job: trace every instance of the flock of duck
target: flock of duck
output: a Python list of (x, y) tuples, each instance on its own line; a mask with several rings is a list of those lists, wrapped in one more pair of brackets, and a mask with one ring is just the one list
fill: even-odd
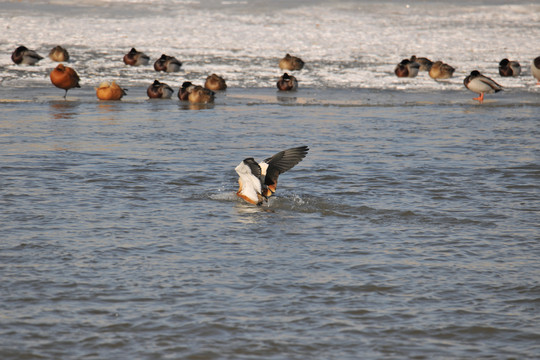
[[(306, 145), (281, 151), (258, 163), (251, 157), (243, 160), (235, 169), (238, 175), (239, 188), (236, 195), (251, 204), (260, 205), (275, 193), (279, 175), (289, 170), (297, 164), (307, 155), (309, 149)], [(430, 77), (436, 80), (452, 78), (455, 68), (440, 61), (433, 62), (426, 58), (413, 56), (409, 59), (404, 59), (393, 69), (397, 77), (416, 77), (420, 71), (427, 71)], [(178, 99), (192, 103), (210, 103), (214, 101), (215, 91), (226, 90), (226, 81), (215, 73), (207, 77), (204, 87), (185, 81), (178, 91)], [(480, 95), (473, 99), (483, 103), (484, 94), (502, 91), (502, 86), (490, 78), (474, 70), (464, 80), (464, 87)], [(74, 69), (60, 63), (50, 73), (50, 79), (53, 85), (65, 90), (64, 99), (70, 89), (79, 87), (80, 77)], [(95, 91), (99, 100), (120, 100), (127, 92), (113, 81), (112, 83), (102, 82)], [(20, 45), (12, 54), (11, 59), (17, 64), (33, 65), (43, 58), (34, 51)], [(163, 54), (154, 64), (154, 69), (159, 72), (175, 72), (180, 70), (182, 63), (174, 57)], [(148, 98), (171, 98), (174, 91), (169, 85), (156, 80), (147, 88)], [(125, 64), (131, 66), (147, 65), (150, 60), (149, 56), (133, 48), (122, 58)], [(521, 75), (521, 67), (518, 62), (504, 59), (499, 63), (499, 74), (504, 77)], [(301, 70), (305, 63), (300, 58), (288, 54), (278, 62), (281, 70), (292, 71)], [(298, 89), (298, 80), (293, 76), (285, 72), (275, 84), (280, 91), (291, 91)], [(48, 53), (51, 60), (64, 63), (70, 59), (66, 49), (57, 46)], [(540, 56), (532, 61), (531, 72), (537, 81), (540, 86)]]
[[(183, 101), (188, 101), (192, 103), (210, 103), (214, 102), (216, 91), (221, 91), (227, 88), (226, 81), (220, 76), (213, 74), (207, 77), (204, 86), (195, 85), (188, 81), (184, 82), (178, 91), (178, 98)], [(61, 63), (56, 66), (50, 73), (50, 79), (53, 85), (65, 91), (64, 98), (66, 98), (68, 90), (79, 87), (80, 77), (74, 69)], [(96, 96), (101, 100), (120, 100), (126, 93), (126, 89), (121, 88), (115, 81), (110, 83), (105, 80), (96, 89)], [(23, 46), (19, 46), (11, 55), (12, 61), (16, 64), (33, 65), (43, 59), (35, 50), (31, 50)], [(180, 71), (182, 63), (174, 57), (163, 54), (154, 62), (154, 69), (159, 72), (175, 72)], [(155, 80), (147, 89), (148, 98), (161, 98), (166, 99), (171, 98), (174, 91), (168, 84)], [(126, 65), (135, 66), (148, 65), (151, 57), (133, 48), (123, 56), (123, 61)], [(276, 83), (277, 87), (280, 91), (286, 91), (297, 90), (298, 82), (294, 76), (284, 73)], [(293, 70), (301, 70), (305, 64), (301, 59), (287, 54), (279, 63), (280, 69)], [(49, 59), (58, 62), (69, 62), (69, 52), (61, 46), (55, 46), (49, 53)]]
[[(404, 59), (395, 67), (394, 72), (397, 77), (416, 77), (420, 71), (427, 71), (430, 77), (436, 80), (447, 79), (453, 77), (455, 68), (441, 61), (432, 61), (424, 57), (418, 57), (414, 55), (409, 59)], [(204, 86), (195, 85), (188, 81), (184, 82), (178, 91), (178, 98), (183, 101), (188, 101), (192, 103), (210, 103), (214, 102), (216, 91), (221, 91), (227, 88), (226, 81), (215, 73), (207, 77)], [(473, 70), (464, 80), (465, 88), (480, 95), (473, 99), (483, 103), (484, 95), (501, 91), (503, 87), (491, 78), (482, 74), (477, 70)], [(60, 64), (50, 72), (51, 83), (57, 87), (65, 90), (64, 99), (67, 95), (68, 90), (79, 87), (80, 78), (73, 68)], [(96, 94), (99, 100), (120, 100), (127, 91), (114, 82), (109, 83), (104, 81), (96, 89)], [(19, 64), (33, 65), (44, 58), (35, 51), (29, 49), (24, 46), (20, 46), (13, 52), (11, 57), (14, 63)], [(154, 63), (154, 69), (159, 72), (175, 72), (180, 71), (182, 63), (174, 57), (163, 54)], [(174, 91), (170, 86), (165, 83), (155, 80), (147, 89), (148, 98), (171, 98)], [(126, 65), (133, 66), (148, 65), (151, 57), (133, 48), (123, 56), (123, 61)], [(499, 74), (503, 77), (514, 77), (521, 75), (521, 66), (519, 62), (502, 59), (499, 64)], [(280, 69), (288, 71), (301, 70), (304, 66), (304, 61), (298, 57), (287, 54), (279, 62)], [(293, 91), (298, 89), (298, 81), (296, 77), (285, 72), (276, 83), (278, 90), (283, 91)], [(49, 59), (58, 62), (65, 62), (69, 60), (69, 55), (66, 49), (60, 46), (56, 46), (49, 53)], [(530, 72), (540, 86), (540, 56), (533, 60)]]
[[(250, 204), (260, 205), (267, 201), (275, 193), (279, 175), (289, 170), (301, 161), (310, 149), (306, 146), (301, 146), (284, 150), (258, 163), (251, 157), (243, 160), (235, 169), (238, 175), (239, 188), (236, 195)], [(205, 86), (194, 85), (190, 82), (184, 82), (178, 92), (178, 98), (193, 103), (208, 103), (214, 101), (214, 91), (225, 90), (227, 86), (224, 79), (213, 73), (206, 78)], [(67, 95), (68, 90), (79, 87), (80, 78), (74, 69), (59, 63), (50, 73), (50, 78), (53, 85), (65, 90), (64, 99)], [(113, 81), (112, 83), (104, 82), (96, 89), (96, 95), (101, 100), (119, 100), (127, 93)], [(20, 45), (12, 54), (12, 60), (17, 64), (33, 65), (44, 58), (32, 50)], [(171, 72), (179, 71), (182, 64), (176, 58), (163, 54), (154, 64), (154, 69), (158, 71)], [(151, 98), (171, 98), (174, 90), (169, 86), (156, 80), (147, 88), (147, 95)], [(147, 65), (150, 59), (147, 55), (132, 48), (123, 58), (124, 64), (134, 66)], [(305, 63), (300, 59), (287, 54), (279, 63), (280, 68), (288, 70), (301, 70)], [(277, 82), (278, 89), (284, 91), (295, 90), (298, 85), (296, 78), (285, 73)], [(50, 51), (49, 56), (53, 61), (64, 62), (69, 61), (69, 54), (64, 48), (57, 46)]]
[[(414, 55), (409, 59), (403, 59), (395, 68), (394, 73), (399, 77), (416, 77), (420, 71), (428, 71), (430, 77), (435, 80), (447, 79), (452, 77), (455, 70), (453, 67), (441, 61), (432, 62), (431, 60), (423, 57), (418, 58)], [(482, 103), (484, 99), (484, 94), (495, 93), (503, 90), (503, 87), (491, 78), (482, 74), (477, 70), (473, 70), (464, 80), (465, 87), (471, 91), (480, 95), (473, 99)], [(505, 58), (499, 62), (499, 73), (501, 77), (514, 77), (521, 75), (521, 64), (517, 61), (511, 61)], [(533, 60), (531, 67), (531, 73), (536, 80), (538, 85), (540, 85), (540, 56)]]

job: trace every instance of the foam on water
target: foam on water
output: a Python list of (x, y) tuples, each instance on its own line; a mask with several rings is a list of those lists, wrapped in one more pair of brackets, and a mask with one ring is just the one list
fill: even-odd
[[(11, 52), (21, 43), (45, 56), (53, 46), (59, 44), (71, 51), (71, 64), (81, 75), (83, 86), (95, 86), (104, 80), (116, 80), (124, 86), (148, 84), (157, 78), (177, 88), (187, 79), (201, 84), (209, 73), (218, 73), (226, 78), (230, 87), (273, 87), (280, 72), (277, 63), (287, 52), (302, 57), (308, 65), (296, 74), (302, 87), (360, 88), (413, 90), (463, 89), (463, 78), (475, 69), (493, 77), (507, 88), (536, 91), (530, 69), (531, 60), (540, 55), (535, 45), (540, 35), (540, 5), (526, 2), (509, 5), (478, 2), (412, 2), (408, 4), (396, 1), (376, 2), (367, 1), (353, 2), (340, 1), (328, 3), (311, 2), (307, 5), (300, 1), (264, 3), (260, 1), (170, 1), (109, 0), (57, 3), (7, 3), (0, 19), (0, 72), (3, 86), (27, 86), (35, 84), (49, 84), (48, 72), (57, 64), (46, 58), (36, 66), (16, 66), (10, 60)], [(399, 60), (414, 54), (446, 62), (457, 68), (454, 78), (436, 83), (424, 71), (415, 79), (399, 79), (392, 73)], [(152, 64), (163, 53), (175, 56), (184, 63), (180, 73), (166, 74), (154, 72)], [(137, 68), (125, 66), (121, 58), (132, 46), (152, 57), (149, 65)], [(505, 57), (522, 62), (522, 76), (515, 78), (499, 78), (498, 62)]]

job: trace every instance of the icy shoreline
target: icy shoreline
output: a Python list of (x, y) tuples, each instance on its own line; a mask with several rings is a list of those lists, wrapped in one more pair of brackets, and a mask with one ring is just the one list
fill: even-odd
[[(78, 71), (84, 83), (96, 84), (103, 80), (116, 80), (128, 85), (144, 85), (156, 79), (178, 86), (185, 80), (201, 82), (211, 73), (217, 73), (225, 77), (232, 87), (267, 87), (276, 81), (281, 72), (276, 64), (288, 51), (303, 58), (307, 64), (304, 70), (296, 73), (301, 86), (317, 88), (370, 88), (374, 89), (421, 90), (462, 89), (464, 77), (476, 68), (508, 88), (527, 90), (536, 83), (530, 73), (530, 62), (539, 54), (533, 45), (540, 36), (540, 5), (528, 3), (516, 5), (490, 5), (459, 3), (412, 2), (408, 5), (400, 2), (337, 2), (329, 4), (304, 6), (298, 1), (289, 8), (279, 1), (276, 9), (258, 8), (256, 2), (247, 2), (247, 7), (238, 2), (178, 2), (171, 7), (160, 1), (143, 4), (131, 1), (91, 1), (76, 5), (35, 3), (10, 4), (0, 19), (0, 70), (3, 86), (28, 86), (49, 84), (48, 72), (57, 64), (46, 58), (36, 66), (16, 66), (10, 60), (11, 52), (21, 43), (45, 56), (52, 47), (59, 44), (67, 48), (72, 58), (70, 65)], [(392, 71), (400, 60), (413, 54), (447, 62), (457, 69), (453, 79), (438, 83), (424, 73), (413, 79), (398, 79)], [(182, 72), (169, 74), (156, 73), (151, 65), (163, 53), (175, 56), (183, 62)], [(498, 62), (505, 57), (522, 62), (523, 74), (516, 78), (500, 78), (497, 71)], [(151, 56), (151, 64), (135, 68), (124, 65), (121, 58), (133, 46)]]

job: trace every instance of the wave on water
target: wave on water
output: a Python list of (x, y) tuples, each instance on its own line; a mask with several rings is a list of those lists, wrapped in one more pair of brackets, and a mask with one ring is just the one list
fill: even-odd
[[(408, 4), (396, 1), (322, 2), (280, 1), (269, 4), (257, 0), (235, 1), (166, 1), (110, 0), (106, 1), (84, 1), (75, 3), (21, 2), (5, 4), (0, 22), (0, 72), (3, 86), (49, 85), (48, 72), (57, 65), (46, 56), (52, 47), (62, 44), (70, 53), (70, 65), (80, 73), (82, 86), (94, 87), (104, 80), (117, 80), (122, 86), (145, 85), (157, 78), (176, 88), (186, 80), (201, 83), (212, 73), (218, 73), (227, 80), (229, 87), (273, 87), (281, 72), (276, 64), (287, 53), (299, 56), (306, 62), (305, 69), (294, 72), (303, 88), (358, 88), (412, 90), (463, 90), (463, 78), (475, 69), (495, 78), (506, 88), (536, 90), (530, 70), (531, 61), (540, 54), (533, 45), (540, 36), (540, 5), (529, 2), (485, 5), (481, 2), (438, 3), (429, 1)], [(457, 68), (454, 78), (436, 83), (424, 72), (411, 79), (397, 78), (393, 72), (395, 65), (412, 54), (446, 62)], [(34, 66), (17, 66), (10, 61), (11, 52), (21, 44), (33, 49), (46, 58)], [(152, 63), (163, 53), (174, 56), (183, 62), (182, 71), (175, 73), (156, 73)], [(514, 78), (499, 78), (498, 63), (504, 58), (521, 61), (523, 69), (522, 75)], [(122, 57), (132, 46), (152, 57), (148, 66), (130, 67), (122, 63)]]
[(493, 222), (460, 217), (455, 217), (433, 211), (414, 209), (392, 209), (376, 208), (360, 204), (356, 206), (343, 203), (339, 201), (308, 194), (287, 193), (271, 197), (268, 202), (258, 206), (248, 204), (238, 197), (235, 192), (227, 191), (221, 191), (217, 193), (207, 194), (201, 197), (217, 201), (234, 202), (238, 204), (237, 209), (244, 214), (254, 214), (284, 212), (290, 212), (349, 218), (352, 218), (378, 225), (387, 224), (431, 224), (439, 226), (451, 226), (473, 224), (488, 227), (494, 226)]

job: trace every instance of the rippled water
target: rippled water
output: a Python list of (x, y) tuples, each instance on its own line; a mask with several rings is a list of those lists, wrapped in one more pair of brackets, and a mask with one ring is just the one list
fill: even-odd
[[(66, 102), (48, 87), (30, 90), (4, 89), (1, 120), (0, 213), (3, 237), (0, 250), (2, 307), (0, 358), (72, 358), (301, 359), (312, 358), (535, 358), (539, 352), (539, 187), (538, 98), (525, 94), (477, 105), (463, 92), (407, 94), (398, 91), (326, 90), (309, 89), (281, 96), (272, 89), (231, 89), (220, 95), (214, 107), (195, 111), (175, 100), (151, 101), (144, 99), (144, 88), (131, 89), (131, 101), (96, 102), (92, 90), (76, 89)], [(247, 155), (261, 159), (279, 150), (304, 143), (312, 148), (304, 161), (281, 178), (277, 194), (266, 207), (253, 207), (237, 199), (235, 166)]]
[[(0, 17), (0, 230), (0, 359), (534, 359), (540, 354), (540, 133), (540, 91), (530, 73), (540, 13), (536, 3), (455, 2), (444, 7), (433, 1), (411, 2), (334, 1), (327, 3), (236, 1), (95, 0), (78, 2), (3, 2)], [(183, 55), (184, 71), (158, 76), (176, 89), (186, 79), (200, 83), (211, 71), (224, 75), (230, 84), (212, 106), (189, 105), (176, 100), (147, 100), (146, 88), (157, 75), (150, 67), (130, 68), (120, 62), (121, 56), (135, 44), (154, 58), (163, 51)], [(277, 192), (268, 205), (257, 208), (238, 199), (235, 166), (247, 156), (262, 160), (285, 148), (309, 145), (308, 157), (280, 178)], [(47, 76), (54, 64), (46, 58), (35, 67), (15, 66), (8, 55), (21, 42), (45, 55), (58, 41), (69, 49), (83, 87), (65, 92), (51, 86)], [(412, 53), (446, 59), (458, 67), (456, 78), (437, 83), (423, 73), (414, 79), (397, 79), (392, 73), (396, 62)], [(306, 69), (298, 72), (299, 92), (276, 93), (277, 60), (288, 50), (307, 59)], [(481, 106), (463, 86), (463, 77), (476, 67), (506, 86), (502, 93), (488, 95)], [(121, 102), (99, 102), (93, 88), (102, 80), (116, 80), (129, 91)], [(496, 73), (497, 61), (506, 56), (522, 61), (523, 76), (503, 80)]]

